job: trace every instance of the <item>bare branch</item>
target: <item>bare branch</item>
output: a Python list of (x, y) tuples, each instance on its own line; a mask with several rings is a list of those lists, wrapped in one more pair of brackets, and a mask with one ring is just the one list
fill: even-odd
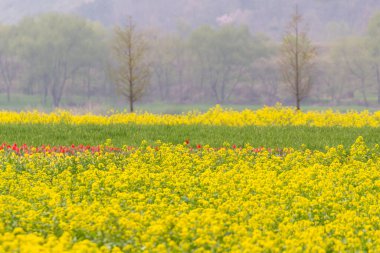
[(113, 58), (115, 59), (115, 63), (110, 67), (110, 76), (111, 78), (117, 86), (117, 91), (129, 101), (130, 111), (133, 112), (133, 108), (134, 102), (138, 101), (143, 95), (150, 81), (151, 71), (149, 65), (146, 61), (146, 57), (148, 50), (147, 43), (142, 33), (138, 32), (134, 23), (130, 16), (125, 27), (116, 26), (114, 30), (113, 53)]
[(289, 93), (293, 96), (296, 102), (297, 109), (299, 110), (301, 101), (309, 95), (312, 85), (312, 73), (314, 62), (317, 52), (316, 47), (313, 46), (305, 31), (300, 29), (300, 26), (302, 22), (302, 15), (298, 12), (298, 8), (296, 6), (296, 10), (289, 23), (287, 32), (283, 39), (281, 50), (281, 56), (280, 63), (283, 80), (286, 85), (287, 85)]

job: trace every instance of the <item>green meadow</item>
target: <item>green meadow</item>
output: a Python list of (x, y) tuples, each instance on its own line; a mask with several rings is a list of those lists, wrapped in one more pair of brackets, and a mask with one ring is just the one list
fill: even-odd
[(108, 139), (112, 140), (113, 145), (120, 147), (124, 145), (137, 146), (145, 139), (151, 146), (158, 140), (169, 143), (179, 144), (189, 140), (191, 145), (209, 145), (215, 147), (219, 147), (228, 143), (232, 145), (241, 146), (249, 144), (255, 147), (282, 148), (287, 147), (300, 148), (302, 144), (311, 149), (324, 150), (326, 146), (335, 146), (341, 144), (349, 148), (358, 136), (363, 136), (366, 142), (370, 147), (380, 142), (380, 128), (369, 128), (371, 127), (360, 128), (326, 127), (289, 126), (283, 127), (260, 127), (254, 126), (238, 127), (216, 126), (188, 125), (167, 126), (161, 125), (137, 125), (133, 124), (123, 125), (78, 125), (56, 124), (0, 124), (0, 142), (34, 145), (69, 145), (73, 144), (96, 145), (103, 143)]

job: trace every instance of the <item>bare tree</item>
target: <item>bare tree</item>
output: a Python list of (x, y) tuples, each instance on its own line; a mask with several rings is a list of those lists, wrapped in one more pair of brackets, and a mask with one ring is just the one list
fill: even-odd
[(114, 65), (111, 68), (111, 77), (117, 86), (117, 90), (129, 101), (130, 112), (134, 112), (134, 102), (138, 101), (142, 96), (146, 88), (150, 81), (150, 69), (147, 63), (146, 58), (148, 51), (147, 42), (142, 33), (138, 32), (134, 23), (131, 17), (129, 17), (127, 25), (124, 27), (117, 26), (114, 31), (113, 50)]
[(15, 81), (20, 70), (20, 62), (16, 56), (15, 49), (12, 44), (12, 39), (13, 41), (15, 36), (11, 27), (5, 26), (1, 26), (0, 29), (0, 75), (2, 79), (3, 84), (4, 84), (7, 95), (7, 101), (10, 102), (10, 98), (11, 88), (13, 88)]
[(10, 102), (10, 97), (11, 89), (14, 85), (18, 72), (20, 68), (20, 65), (15, 56), (8, 55), (2, 51), (0, 53), (0, 74), (2, 78), (5, 88), (7, 95), (7, 102)]
[(302, 17), (298, 11), (298, 7), (296, 7), (295, 15), (293, 15), (286, 34), (283, 39), (281, 50), (281, 59), (280, 61), (282, 72), (284, 82), (288, 85), (289, 91), (296, 101), (297, 110), (300, 110), (301, 101), (306, 98), (310, 91), (312, 86), (312, 73), (314, 62), (316, 55), (316, 47), (313, 46), (304, 29), (301, 29)]
[(344, 63), (343, 67), (345, 67), (350, 75), (352, 80), (357, 80), (357, 87), (361, 94), (362, 94), (364, 106), (369, 107), (368, 92), (369, 85), (373, 83), (373, 80), (370, 79), (373, 78), (372, 73), (373, 69), (370, 52), (368, 49), (368, 45), (366, 40), (361, 38), (354, 38), (348, 38), (342, 43), (341, 47), (342, 55), (341, 57)]

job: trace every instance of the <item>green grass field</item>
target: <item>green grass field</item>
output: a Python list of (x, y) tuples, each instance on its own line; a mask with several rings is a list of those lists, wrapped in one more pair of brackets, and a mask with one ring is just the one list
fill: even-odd
[(348, 149), (358, 136), (363, 136), (367, 144), (370, 146), (380, 142), (380, 128), (353, 128), (331, 127), (326, 128), (290, 126), (284, 127), (253, 127), (199, 126), (200, 125), (182, 126), (168, 126), (156, 125), (152, 126), (134, 125), (111, 125), (107, 126), (93, 125), (83, 125), (77, 126), (61, 124), (55, 125), (46, 125), (10, 124), (0, 125), (0, 142), (34, 145), (69, 145), (73, 144), (96, 145), (103, 143), (108, 139), (112, 140), (113, 145), (120, 147), (124, 145), (138, 146), (144, 140), (153, 145), (158, 140), (175, 144), (183, 143), (188, 138), (191, 145), (195, 145), (199, 144), (203, 145), (208, 144), (214, 147), (220, 147), (226, 142), (240, 146), (247, 144), (257, 147), (263, 146), (270, 148), (277, 148), (290, 147), (299, 148), (303, 143), (308, 148), (313, 149), (324, 150), (325, 146), (334, 146), (342, 144)]

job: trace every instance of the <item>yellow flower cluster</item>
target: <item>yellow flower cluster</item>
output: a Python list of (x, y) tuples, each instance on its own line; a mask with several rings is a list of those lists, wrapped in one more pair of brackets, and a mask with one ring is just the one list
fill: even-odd
[(328, 110), (323, 112), (313, 111), (305, 112), (297, 111), (292, 108), (279, 106), (273, 107), (267, 107), (254, 111), (247, 109), (240, 112), (236, 111), (223, 109), (218, 105), (205, 113), (190, 112), (186, 114), (176, 115), (159, 115), (147, 113), (113, 113), (107, 116), (103, 116), (90, 114), (82, 115), (76, 115), (66, 111), (59, 111), (47, 114), (36, 111), (30, 112), (19, 112), (0, 111), (0, 123), (13, 123), (28, 124), (32, 123), (47, 124), (55, 124), (59, 123), (74, 124), (98, 124), (102, 125), (115, 124), (126, 124), (130, 123), (148, 125), (189, 125), (193, 124), (212, 125), (241, 126), (248, 126), (252, 125), (261, 126), (282, 126), (289, 125), (302, 126), (300, 125), (321, 127), (326, 126), (361, 127), (367, 126), (374, 127), (380, 127), (380, 111), (372, 113), (366, 111), (358, 112), (352, 111), (345, 113), (341, 113)]
[(305, 150), (301, 151), (288, 150), (281, 156), (263, 151), (256, 154), (249, 145), (239, 150), (225, 147), (216, 150), (208, 147), (192, 150), (184, 145), (158, 144), (156, 149), (143, 144), (137, 149), (125, 149), (121, 152), (100, 151), (94, 155), (87, 151), (73, 155), (36, 153), (20, 156), (13, 152), (0, 151), (0, 252), (209, 252), (380, 252), (380, 146), (369, 149), (360, 137), (347, 152), (342, 146), (331, 148), (325, 152)]

